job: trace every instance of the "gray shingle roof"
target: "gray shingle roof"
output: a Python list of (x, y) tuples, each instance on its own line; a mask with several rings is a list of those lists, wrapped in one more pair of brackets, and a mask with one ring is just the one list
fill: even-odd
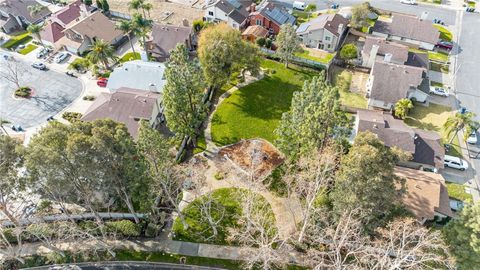
[(342, 29), (346, 29), (347, 25), (349, 22), (347, 19), (340, 15), (336, 14), (323, 14), (313, 19), (300, 25), (297, 30), (297, 34), (301, 34), (308, 31), (312, 31), (325, 28), (326, 29), (333, 34), (337, 36), (341, 35), (343, 33), (338, 33), (338, 28), (341, 23), (345, 27)]
[(192, 27), (184, 27), (168, 25), (160, 24), (154, 24), (152, 28), (152, 40), (148, 42), (149, 46), (149, 51), (159, 57), (169, 57), (171, 49), (174, 49), (177, 44), (182, 43), (186, 44), (188, 39), (189, 40), (192, 33)]
[(236, 22), (240, 24), (244, 22), (248, 16), (249, 14), (249, 10), (250, 6), (253, 2), (249, 0), (220, 0), (215, 3), (215, 6), (224, 12), (231, 18)]
[(50, 10), (45, 7), (38, 13), (34, 16), (32, 16), (28, 8), (30, 6), (38, 6), (36, 5), (43, 6), (34, 0), (0, 0), (0, 10), (8, 14), (11, 14), (15, 16), (20, 16), (26, 19), (29, 23), (34, 23), (51, 14)]
[(386, 41), (385, 39), (380, 38), (371, 36), (367, 36), (365, 42), (363, 49), (363, 53), (370, 55), (371, 50), (373, 45), (379, 46), (377, 54), (380, 55), (384, 55), (388, 53), (392, 54), (392, 60), (403, 63), (407, 62), (408, 56), (408, 46), (407, 46), (393, 42)]

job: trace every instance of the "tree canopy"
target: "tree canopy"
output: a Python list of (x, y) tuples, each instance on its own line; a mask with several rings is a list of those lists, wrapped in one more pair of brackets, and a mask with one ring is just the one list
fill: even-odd
[(357, 57), (357, 48), (355, 44), (351, 43), (350, 43), (343, 46), (340, 52), (340, 57), (344, 59), (353, 59)]
[(276, 52), (284, 63), (287, 68), (289, 63), (294, 55), (294, 53), (300, 50), (300, 42), (297, 35), (295, 30), (292, 25), (288, 24), (282, 24), (280, 31), (276, 38), (276, 43), (278, 47)]

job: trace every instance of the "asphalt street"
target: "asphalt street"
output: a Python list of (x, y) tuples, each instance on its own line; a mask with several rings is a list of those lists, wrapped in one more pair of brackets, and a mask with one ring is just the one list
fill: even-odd
[[(32, 68), (29, 63), (17, 58), (20, 82), (21, 86), (28, 86), (33, 88), (33, 97), (25, 99), (14, 98), (13, 94), (16, 88), (15, 84), (3, 78), (0, 81), (0, 118), (7, 121), (16, 126), (20, 126), (24, 129), (38, 125), (45, 122), (48, 117), (56, 115), (75, 100), (81, 93), (83, 88), (82, 84), (79, 80), (57, 72), (52, 70), (42, 71)], [(13, 65), (2, 58), (0, 61), (0, 70), (5, 71), (6, 65)]]

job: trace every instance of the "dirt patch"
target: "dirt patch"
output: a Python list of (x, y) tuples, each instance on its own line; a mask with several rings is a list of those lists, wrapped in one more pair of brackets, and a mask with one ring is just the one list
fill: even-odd
[[(190, 26), (194, 20), (200, 19), (204, 16), (204, 11), (198, 5), (199, 2), (183, 1), (177, 0), (176, 3), (171, 2), (167, 2), (159, 0), (147, 0), (146, 2), (150, 3), (154, 6), (147, 16), (149, 17), (154, 21), (158, 23), (177, 25), (182, 25), (183, 19), (186, 19), (189, 23)], [(115, 11), (127, 14), (133, 14), (134, 10), (128, 10), (128, 4), (131, 0), (109, 0), (110, 10)]]
[(252, 139), (248, 140), (243, 140), (235, 144), (221, 148), (217, 155), (224, 160), (226, 158), (233, 162), (235, 166), (244, 171), (249, 172), (254, 171), (256, 178), (262, 178), (268, 176), (278, 166), (283, 163), (284, 159), (282, 155), (273, 145), (266, 141), (261, 139)]
[(328, 52), (320, 49), (310, 48), (303, 46), (302, 45), (302, 49), (308, 51), (311, 56), (321, 58), (326, 58), (329, 54)]
[(350, 86), (350, 92), (354, 92), (364, 94), (366, 94), (366, 84), (368, 80), (369, 74), (367, 73), (357, 71), (353, 71), (352, 74), (352, 78)]

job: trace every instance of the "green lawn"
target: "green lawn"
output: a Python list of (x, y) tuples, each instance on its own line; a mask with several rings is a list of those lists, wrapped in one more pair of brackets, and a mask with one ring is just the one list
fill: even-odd
[(437, 24), (434, 24), (435, 27), (439, 30), (440, 34), (440, 39), (448, 41), (452, 41), (453, 35), (450, 31), (441, 25)]
[[(239, 192), (249, 192), (249, 191), (233, 188), (224, 188), (213, 191), (212, 196), (214, 200), (211, 205), (212, 209), (212, 215), (216, 221), (221, 220), (218, 224), (218, 232), (217, 236), (213, 236), (213, 231), (206, 220), (202, 216), (200, 208), (198, 206), (201, 200), (205, 200), (205, 197), (200, 197), (187, 206), (183, 212), (186, 217), (186, 221), (189, 225), (188, 229), (184, 229), (184, 226), (179, 218), (176, 219), (173, 228), (175, 235), (174, 240), (214, 244), (222, 245), (231, 244), (227, 239), (229, 229), (234, 228), (238, 226), (238, 219), (242, 212), (241, 202), (239, 198)], [(267, 203), (264, 198), (259, 195), (256, 195), (256, 199), (260, 202)], [(271, 209), (269, 209), (272, 218), (272, 222), (271, 226), (274, 226), (274, 215)]]
[(297, 25), (301, 25), (300, 24), (308, 21), (318, 16), (317, 13), (308, 12), (304, 11), (297, 10), (293, 10), (292, 15), (297, 18)]
[[(443, 138), (443, 143), (448, 143), (450, 138), (447, 138), (447, 134), (443, 128), (443, 125), (449, 116), (453, 115), (454, 111), (449, 107), (431, 103), (428, 107), (423, 106), (419, 104), (415, 104), (413, 109), (410, 112), (408, 116), (405, 120), (406, 124), (416, 128), (438, 132)], [(460, 147), (458, 137), (452, 141), (452, 146), (449, 151), (446, 152), (446, 154), (460, 157), (462, 156)]]
[(438, 82), (430, 81), (430, 85), (432, 86), (439, 87), (443, 87), (444, 85), (443, 84)]
[(119, 62), (122, 63), (134, 60), (140, 60), (141, 58), (140, 53), (136, 52), (135, 53), (131, 52), (129, 52), (127, 53), (119, 59)]
[(445, 64), (441, 64), (436, 62), (431, 62), (430, 65), (430, 69), (434, 71), (440, 72), (448, 74), (449, 72), (449, 65)]
[(270, 60), (264, 60), (261, 65), (267, 73), (263, 79), (250, 84), (236, 91), (219, 105), (212, 119), (212, 138), (215, 143), (219, 145), (225, 145), (237, 142), (241, 139), (246, 139), (259, 137), (267, 140), (273, 143), (275, 138), (274, 131), (279, 124), (282, 113), (289, 110), (293, 93), (302, 89), (304, 81), (309, 79), (314, 75), (318, 75), (318, 72), (301, 68), (297, 66), (290, 64), (288, 70), (283, 64)]
[(451, 183), (447, 182), (446, 184), (448, 191), (449, 197), (460, 201), (468, 202), (472, 202), (474, 200), (473, 199), (472, 195), (466, 192), (465, 187), (467, 186), (455, 183)]
[(360, 30), (362, 31), (360, 32), (367, 33), (368, 33), (371, 26), (372, 28), (375, 25), (376, 19), (367, 19), (367, 21), (369, 24), (369, 26), (363, 26)]
[(335, 53), (329, 53), (324, 57), (322, 58), (311, 55), (309, 51), (307, 50), (302, 50), (304, 51), (295, 53), (295, 56), (306, 59), (323, 63), (327, 64), (328, 63), (332, 60), (335, 55)]
[(28, 44), (25, 48), (19, 51), (20, 54), (25, 55), (29, 53), (39, 47), (35, 46), (37, 45), (32, 44)]
[(27, 31), (24, 33), (13, 36), (6, 42), (2, 45), (2, 48), (10, 49), (14, 49), (20, 45), (23, 44), (25, 44), (31, 41), (32, 39), (32, 38)]
[(468, 3), (468, 7), (472, 7), (475, 8), (476, 6), (476, 2), (472, 1), (469, 1)]
[(334, 85), (339, 87), (341, 104), (345, 106), (360, 108), (367, 108), (367, 100), (362, 94), (351, 92), (349, 91), (352, 78), (352, 73), (346, 69), (336, 68), (333, 73), (333, 78), (332, 82)]
[(428, 53), (429, 60), (434, 61), (442, 62), (444, 63), (448, 62), (448, 57), (449, 57), (448, 53), (444, 52), (440, 52), (428, 51), (418, 49), (410, 48), (409, 51), (419, 53)]
[(202, 132), (197, 138), (197, 146), (193, 151), (194, 155), (195, 154), (202, 152), (206, 150), (206, 140), (203, 131)]

